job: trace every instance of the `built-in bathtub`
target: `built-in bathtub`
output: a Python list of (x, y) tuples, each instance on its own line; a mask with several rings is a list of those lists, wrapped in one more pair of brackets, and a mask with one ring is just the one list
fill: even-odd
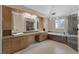
[(73, 35), (65, 33), (60, 33), (48, 32), (48, 38), (55, 41), (62, 42), (66, 44), (75, 50), (78, 51), (78, 37), (77, 39), (78, 36), (77, 35)]
[(48, 34), (55, 35), (67, 37), (77, 37), (77, 35), (74, 35), (66, 33), (58, 33), (52, 32), (48, 32)]

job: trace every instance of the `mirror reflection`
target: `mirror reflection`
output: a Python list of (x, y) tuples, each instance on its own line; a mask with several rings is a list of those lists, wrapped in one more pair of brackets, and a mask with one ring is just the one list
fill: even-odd
[(29, 13), (21, 13), (13, 11), (12, 12), (12, 34), (17, 33), (29, 32), (33, 32), (38, 31), (38, 27), (37, 29), (38, 25), (37, 27), (39, 19), (36, 15), (33, 15)]

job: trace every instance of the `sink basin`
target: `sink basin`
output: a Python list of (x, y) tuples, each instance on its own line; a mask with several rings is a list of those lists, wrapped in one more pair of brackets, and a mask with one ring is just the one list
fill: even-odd
[(18, 35), (21, 35), (25, 33), (16, 33), (11, 35), (16, 35), (14, 36)]

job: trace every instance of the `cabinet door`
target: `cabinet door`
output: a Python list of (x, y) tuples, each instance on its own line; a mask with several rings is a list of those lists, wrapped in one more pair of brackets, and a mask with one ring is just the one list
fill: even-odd
[(40, 34), (39, 38), (40, 36), (39, 41), (43, 41), (47, 39), (47, 34)]
[(11, 45), (12, 47), (12, 53), (17, 51), (20, 50), (20, 43), (22, 38), (20, 37), (14, 37), (16, 38), (12, 38), (11, 42), (12, 41)]
[(11, 35), (11, 16), (12, 16), (11, 12), (11, 8), (4, 6), (2, 6), (2, 15), (3, 19), (2, 17), (3, 25), (3, 36)]
[(3, 39), (2, 44), (2, 53), (10, 53), (12, 50), (11, 41), (10, 37), (9, 39)]
[(3, 30), (10, 30), (11, 28), (11, 15), (12, 17), (11, 12), (11, 8), (4, 6), (2, 6), (2, 10), (3, 14), (2, 13), (3, 17)]
[(28, 46), (28, 41), (27, 36), (23, 36), (21, 40), (21, 49), (22, 49)]
[(28, 44), (29, 45), (35, 42), (35, 36), (31, 35), (29, 36), (27, 36)]
[(48, 39), (47, 38), (47, 34), (42, 35), (44, 36), (44, 40)]
[(43, 41), (44, 40), (44, 36), (45, 35), (41, 34), (39, 36), (39, 41)]
[(35, 41), (39, 42), (39, 35), (35, 35)]

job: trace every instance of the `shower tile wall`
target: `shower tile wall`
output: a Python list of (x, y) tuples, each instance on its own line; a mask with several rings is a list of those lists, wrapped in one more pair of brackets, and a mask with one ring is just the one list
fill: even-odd
[(68, 21), (68, 33), (73, 35), (77, 35), (77, 26), (78, 22), (77, 21), (77, 14), (72, 14), (74, 15), (70, 15)]

